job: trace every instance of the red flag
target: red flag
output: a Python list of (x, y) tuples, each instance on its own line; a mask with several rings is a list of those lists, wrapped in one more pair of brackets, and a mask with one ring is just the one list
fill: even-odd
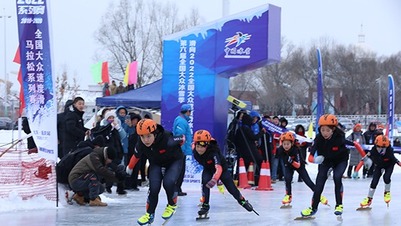
[[(18, 75), (17, 79), (20, 84), (20, 91), (19, 96), (20, 102), (19, 113), (20, 118), (25, 107), (24, 93), (23, 89), (22, 72), (21, 67), (19, 67)], [(18, 64), (21, 64), (20, 57), (20, 48), (18, 47), (15, 55), (13, 61), (14, 62)]]
[(102, 83), (110, 83), (109, 78), (108, 66), (108, 62), (103, 62), (102, 65), (102, 70), (101, 74), (102, 78)]

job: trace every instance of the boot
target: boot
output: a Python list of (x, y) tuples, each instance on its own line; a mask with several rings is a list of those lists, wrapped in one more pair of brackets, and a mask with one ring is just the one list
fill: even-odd
[(80, 206), (86, 205), (84, 198), (84, 196), (81, 196), (76, 193), (72, 196), (72, 198), (77, 204), (82, 205)]
[(173, 214), (174, 214), (177, 207), (176, 205), (170, 205), (168, 204), (165, 209), (164, 213), (162, 214), (162, 218), (166, 220), (167, 219), (171, 218)]
[(334, 214), (337, 215), (342, 215), (343, 211), (343, 205), (337, 205), (335, 209), (335, 210)]
[(207, 214), (210, 208), (210, 205), (206, 203), (203, 203), (199, 211), (198, 210), (198, 215), (203, 215)]
[(154, 219), (154, 214), (151, 214), (147, 213), (141, 217), (137, 220), (137, 223), (140, 225), (144, 225), (153, 223)]
[(284, 204), (290, 204), (292, 200), (292, 195), (285, 195), (282, 201), (282, 204), (286, 205)]
[(90, 199), (89, 206), (100, 206), (104, 207), (102, 206), (107, 206), (107, 203), (102, 202), (99, 198), (95, 198), (97, 199), (91, 200)]
[(310, 207), (306, 209), (301, 211), (301, 215), (305, 217), (307, 217), (312, 216), (316, 214), (317, 210), (312, 209), (312, 207)]
[(367, 197), (364, 199), (363, 200), (360, 204), (361, 207), (369, 207), (370, 206), (372, 202), (372, 198), (371, 197)]
[(391, 195), (389, 191), (388, 191), (384, 193), (384, 200), (387, 204), (388, 203), (391, 201)]
[(239, 204), (243, 207), (248, 211), (250, 212), (253, 211), (253, 207), (247, 200), (243, 199), (244, 200), (239, 201)]

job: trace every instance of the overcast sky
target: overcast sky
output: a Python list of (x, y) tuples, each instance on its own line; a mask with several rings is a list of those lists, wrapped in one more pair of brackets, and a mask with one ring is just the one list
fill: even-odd
[[(331, 38), (340, 44), (356, 44), (363, 23), (363, 31), (366, 37), (365, 42), (369, 49), (381, 55), (388, 56), (401, 51), (401, 0), (395, 0), (314, 0), (288, 1), (280, 0), (231, 0), (229, 6), (229, 13), (233, 14), (268, 3), (273, 4), (282, 8), (281, 16), (282, 36), (297, 45), (309, 46), (311, 42), (323, 37)], [(95, 63), (94, 56), (97, 48), (94, 38), (94, 33), (98, 28), (100, 19), (107, 11), (110, 2), (115, 2), (119, 0), (51, 0), (50, 17), (53, 44), (52, 48), (54, 72), (59, 75), (65, 66), (69, 72), (75, 74), (83, 89), (93, 81), (90, 72), (91, 65)], [(10, 80), (15, 84), (11, 89), (18, 89), (19, 87), (15, 79), (18, 68), (12, 61), (18, 42), (15, 0), (0, 0), (0, 13), (12, 16), (6, 19), (6, 65)], [(222, 18), (222, 0), (173, 0), (178, 6), (181, 14), (187, 14), (191, 8), (198, 8), (201, 16), (207, 22)], [(4, 75), (4, 20), (3, 17), (0, 21), (0, 75)], [(168, 0), (157, 0), (163, 2)]]

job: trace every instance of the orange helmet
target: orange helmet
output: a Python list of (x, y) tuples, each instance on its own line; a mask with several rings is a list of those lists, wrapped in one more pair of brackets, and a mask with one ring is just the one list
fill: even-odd
[(381, 147), (386, 147), (386, 148), (390, 146), (390, 141), (388, 137), (384, 135), (378, 135), (375, 140), (375, 145)]
[(200, 141), (206, 142), (210, 142), (212, 139), (211, 134), (206, 130), (199, 130), (195, 132), (194, 135), (193, 141), (196, 142), (202, 142)]
[(326, 114), (322, 115), (319, 119), (318, 124), (320, 126), (336, 126), (338, 125), (338, 121), (336, 116), (331, 114)]
[(143, 119), (138, 122), (136, 127), (136, 131), (138, 135), (144, 135), (149, 134), (155, 131), (157, 127), (157, 123), (154, 120), (150, 119)]
[(282, 142), (286, 140), (291, 141), (293, 143), (295, 140), (294, 134), (291, 132), (285, 132), (281, 135), (280, 140)]

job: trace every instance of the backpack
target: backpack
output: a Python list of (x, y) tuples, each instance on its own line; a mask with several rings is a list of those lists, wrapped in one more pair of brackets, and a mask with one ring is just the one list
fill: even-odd
[(69, 174), (75, 165), (83, 158), (92, 152), (94, 150), (90, 147), (83, 147), (71, 152), (66, 155), (57, 163), (56, 168), (57, 182), (60, 183), (65, 184), (69, 184), (68, 179)]

